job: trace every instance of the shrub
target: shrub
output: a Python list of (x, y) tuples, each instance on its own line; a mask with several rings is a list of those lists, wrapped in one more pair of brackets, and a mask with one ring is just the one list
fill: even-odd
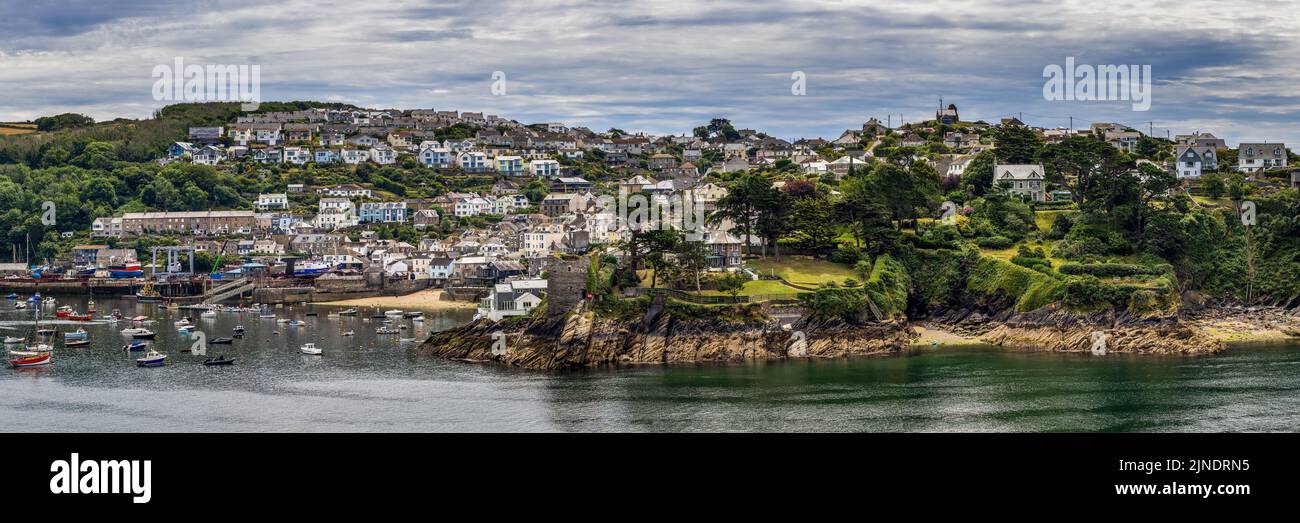
[(967, 292), (992, 296), (1000, 296), (1011, 301), (1017, 311), (1026, 312), (1040, 308), (1059, 300), (1063, 296), (1064, 284), (1052, 276), (990, 257), (980, 257), (967, 279)]
[(1010, 248), (1015, 243), (1012, 239), (1002, 236), (992, 236), (994, 237), (978, 238), (974, 241), (979, 247), (987, 249), (997, 249), (997, 250)]
[(1150, 266), (1122, 263), (1092, 263), (1088, 264), (1074, 263), (1064, 263), (1057, 270), (1063, 274), (1074, 275), (1089, 275), (1099, 277), (1123, 277), (1139, 275), (1161, 275), (1173, 270), (1170, 266), (1165, 264)]

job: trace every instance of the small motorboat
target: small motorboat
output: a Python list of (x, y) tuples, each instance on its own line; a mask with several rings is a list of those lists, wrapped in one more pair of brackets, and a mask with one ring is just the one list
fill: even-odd
[(140, 328), (129, 328), (122, 331), (123, 334), (128, 335), (135, 339), (152, 339), (156, 337), (156, 333), (148, 329)]
[(87, 304), (87, 313), (92, 315), (97, 312), (95, 303), (93, 300), (89, 300)]
[(414, 338), (400, 338), (398, 343), (412, 343), (416, 341), (416, 339)]
[(93, 315), (87, 314), (71, 313), (66, 316), (66, 319), (74, 321), (89, 321), (93, 320)]
[(124, 351), (134, 352), (143, 351), (147, 348), (149, 344), (145, 341), (135, 340), (123, 346), (122, 349)]
[(75, 331), (71, 332), (64, 332), (64, 340), (83, 340), (88, 339), (88, 334), (83, 328), (79, 328)]
[(174, 322), (174, 326), (179, 328), (194, 325), (190, 318), (185, 318), (178, 321)]
[(55, 312), (57, 318), (66, 318), (74, 312), (71, 306), (64, 305), (59, 307)]
[(314, 343), (306, 343), (300, 347), (300, 351), (304, 354), (313, 355), (322, 355), (322, 350), (316, 347)]
[(11, 293), (6, 296), (6, 299), (12, 300), (16, 300), (19, 296), (15, 293)]
[(237, 325), (233, 328), (233, 332), (238, 333), (242, 333), (246, 331), (245, 327), (241, 324), (242, 325)]
[(318, 316), (318, 313), (316, 312), (306, 312), (304, 315), (308, 317), (313, 317)]
[(165, 361), (167, 357), (165, 353), (160, 353), (155, 350), (150, 350), (143, 356), (136, 359), (137, 367), (157, 367), (165, 365)]
[(77, 340), (65, 340), (64, 347), (81, 347), (90, 345), (90, 341), (87, 339), (81, 339)]
[(192, 325), (187, 325), (185, 326), (179, 327), (177, 330), (182, 333), (186, 333), (187, 334), (194, 331), (196, 327)]
[(341, 316), (337, 313), (330, 313), (328, 314), (327, 315), (327, 319), (337, 319)]
[(26, 342), (25, 338), (21, 338), (9, 336), (5, 336), (3, 340), (3, 344), (17, 344)]
[(27, 309), (27, 304), (23, 302), (19, 301), (21, 302), (16, 302), (14, 305), (14, 309), (17, 310)]
[(356, 335), (355, 334), (354, 330), (349, 330), (342, 333), (342, 336), (348, 337)]
[(353, 308), (349, 308), (338, 312), (338, 314), (342, 316), (346, 315), (350, 315), (354, 316), (358, 314), (358, 313), (357, 309)]
[(376, 330), (376, 334), (381, 334), (385, 335), (390, 334), (396, 334), (400, 333), (400, 330), (394, 328), (386, 327), (381, 327)]
[(423, 323), (424, 319), (423, 315), (421, 314), (422, 315), (418, 315), (411, 318), (413, 323)]
[(203, 365), (208, 366), (233, 365), (235, 361), (235, 358), (228, 358), (223, 355), (220, 355), (214, 358), (208, 358), (203, 361)]
[(153, 323), (154, 321), (146, 316), (140, 315), (135, 317), (131, 318), (131, 321), (138, 323)]
[(382, 314), (375, 314), (370, 316), (370, 319), (381, 319), (386, 318), (386, 316)]
[(299, 320), (292, 320), (288, 322), (288, 325), (294, 327), (298, 327), (305, 326), (306, 322)]
[(15, 368), (47, 365), (51, 363), (52, 357), (52, 352), (48, 351), (12, 351), (8, 353), (10, 357), (8, 361), (11, 366)]
[(210, 310), (206, 310), (200, 314), (200, 318), (211, 319), (209, 318), (214, 318), (218, 315), (214, 310), (208, 309)]
[(228, 337), (220, 337), (212, 339), (208, 343), (215, 344), (232, 344), (234, 338)]
[(36, 331), (38, 336), (46, 337), (55, 335), (58, 332), (54, 329), (44, 328), (46, 329), (39, 329)]
[(287, 318), (278, 318), (280, 319), (276, 319), (277, 323), (284, 324), (289, 323), (293, 320), (291, 320)]
[(384, 316), (391, 316), (400, 317), (404, 315), (404, 311), (393, 309), (395, 310), (391, 310), (385, 311)]

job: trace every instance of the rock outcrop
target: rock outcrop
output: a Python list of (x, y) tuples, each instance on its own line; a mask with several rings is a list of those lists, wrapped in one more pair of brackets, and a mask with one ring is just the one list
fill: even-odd
[(686, 318), (653, 308), (641, 321), (621, 321), (599, 318), (579, 305), (569, 313), (549, 319), (495, 323), (483, 320), (435, 334), (421, 345), (419, 353), (453, 359), (496, 362), (507, 365), (536, 369), (566, 369), (622, 365), (757, 361), (809, 357), (830, 358), (886, 354), (904, 350), (915, 335), (904, 322), (883, 322), (860, 325), (837, 322), (801, 322), (786, 328), (770, 323), (731, 323), (709, 318)]

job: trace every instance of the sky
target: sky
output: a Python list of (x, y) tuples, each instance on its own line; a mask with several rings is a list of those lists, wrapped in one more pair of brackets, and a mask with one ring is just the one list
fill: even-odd
[[(178, 58), (195, 65), (259, 65), (262, 100), (311, 100), (344, 102), (366, 107), (479, 111), (529, 123), (554, 121), (600, 129), (680, 135), (716, 116), (781, 138), (834, 137), (871, 117), (893, 122), (931, 119), (940, 102), (957, 105), (963, 121), (1017, 116), (1034, 126), (1083, 128), (1092, 122), (1119, 122), (1160, 136), (1206, 130), (1230, 141), (1300, 141), (1300, 5), (1295, 1), (1170, 0), (799, 1), (727, 0), (695, 3), (678, 0), (464, 1), (205, 0), (201, 1), (0, 0), (0, 121), (16, 121), (65, 112), (80, 112), (98, 119), (146, 117), (173, 101), (155, 99), (153, 70)], [(1135, 112), (1130, 101), (1046, 100), (1044, 68), (1067, 60), (1090, 65), (1150, 65), (1152, 74), (1151, 110)], [(493, 94), (494, 72), (504, 73), (505, 95)], [(804, 95), (792, 94), (794, 72), (802, 72)]]

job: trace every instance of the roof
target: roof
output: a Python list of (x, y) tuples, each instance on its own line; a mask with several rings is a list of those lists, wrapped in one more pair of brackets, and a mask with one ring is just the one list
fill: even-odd
[(1017, 180), (1042, 179), (1044, 170), (1042, 165), (1034, 164), (1000, 164), (995, 167), (995, 179), (1013, 179)]

